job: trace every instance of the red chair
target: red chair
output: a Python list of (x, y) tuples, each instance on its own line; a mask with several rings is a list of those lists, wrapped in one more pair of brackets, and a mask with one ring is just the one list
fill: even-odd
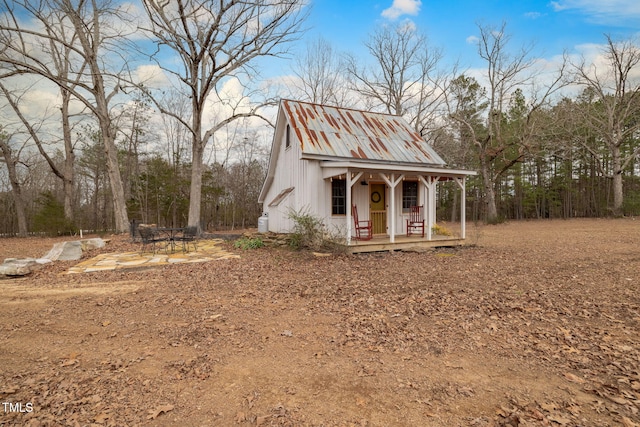
[(355, 228), (355, 240), (370, 240), (373, 238), (372, 231), (372, 220), (359, 220), (358, 217), (357, 207), (354, 205), (352, 205), (352, 215), (354, 220)]
[(421, 236), (424, 237), (424, 232), (425, 222), (423, 214), (423, 206), (411, 206), (410, 209), (409, 218), (406, 220), (407, 224), (407, 236), (415, 233), (416, 235), (420, 229), (421, 231)]

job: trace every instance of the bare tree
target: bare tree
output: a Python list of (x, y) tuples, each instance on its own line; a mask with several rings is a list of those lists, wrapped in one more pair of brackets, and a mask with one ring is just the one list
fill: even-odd
[(237, 119), (257, 115), (257, 105), (246, 105), (246, 99), (241, 102), (216, 96), (217, 103), (228, 103), (227, 114), (210, 126), (202, 122), (207, 101), (212, 101), (212, 92), (217, 95), (224, 81), (246, 72), (253, 79), (257, 73), (255, 61), (261, 57), (273, 57), (285, 54), (285, 45), (299, 36), (305, 15), (303, 0), (256, 0), (252, 1), (224, 0), (179, 0), (172, 2), (161, 0), (143, 0), (144, 6), (151, 24), (147, 30), (158, 44), (158, 53), (172, 53), (177, 55), (181, 63), (181, 69), (169, 67), (166, 62), (158, 60), (158, 65), (182, 85), (191, 101), (191, 113), (189, 117), (180, 116), (160, 103), (155, 103), (163, 113), (171, 115), (182, 122), (192, 135), (192, 168), (188, 225), (200, 227), (202, 192), (203, 161), (205, 149), (215, 132)]
[(44, 158), (54, 174), (57, 177), (63, 182), (64, 204), (64, 215), (71, 223), (74, 217), (73, 209), (75, 174), (75, 154), (71, 131), (72, 127), (70, 109), (71, 96), (69, 92), (61, 89), (60, 120), (62, 125), (62, 129), (64, 149), (64, 162), (61, 167), (54, 160), (44, 147), (48, 144), (44, 137), (41, 137), (39, 130), (44, 125), (43, 121), (36, 122), (36, 119), (29, 119), (23, 112), (21, 105), (20, 97), (16, 96), (0, 81), (0, 91), (4, 94), (7, 101), (35, 144), (39, 152)]
[[(531, 47), (523, 47), (513, 55), (508, 52), (510, 37), (505, 31), (507, 25), (504, 23), (499, 27), (479, 25), (480, 35), (478, 42), (478, 54), (486, 63), (485, 77), (487, 86), (483, 92), (481, 103), (487, 110), (484, 127), (478, 128), (477, 115), (466, 116), (467, 109), (459, 110), (456, 106), (460, 99), (470, 95), (463, 92), (455, 91), (449, 93), (447, 102), (451, 118), (465, 128), (465, 138), (472, 143), (475, 149), (483, 185), (488, 221), (492, 222), (498, 219), (495, 185), (499, 177), (517, 163), (522, 161), (536, 139), (536, 132), (539, 126), (537, 111), (548, 103), (552, 95), (566, 84), (564, 62), (541, 88), (535, 78), (535, 61), (530, 57)], [(506, 133), (504, 128), (508, 120), (508, 109), (515, 100), (524, 108), (521, 133), (516, 137)], [(523, 89), (527, 89), (529, 98), (524, 100)]]
[[(616, 42), (607, 34), (606, 44), (601, 51), (607, 67), (604, 69), (598, 68), (596, 63), (588, 64), (584, 57), (581, 62), (573, 65), (576, 81), (585, 88), (581, 110), (584, 124), (598, 136), (598, 142), (604, 142), (608, 152), (603, 153), (587, 141), (581, 143), (595, 158), (599, 159), (598, 165), (602, 174), (613, 180), (613, 213), (621, 216), (624, 198), (622, 174), (632, 161), (635, 161), (640, 153), (640, 144), (634, 147), (625, 154), (622, 150), (623, 144), (631, 138), (635, 138), (640, 128), (638, 117), (640, 109), (640, 80), (637, 76), (640, 71), (640, 46), (630, 40)], [(607, 163), (607, 156), (610, 156), (610, 173), (606, 172), (602, 165)]]
[(182, 96), (176, 89), (168, 92), (161, 102), (172, 111), (175, 112), (175, 116), (164, 114), (161, 116), (162, 126), (161, 131), (166, 141), (166, 155), (169, 162), (175, 167), (181, 164), (188, 163), (191, 157), (191, 143), (192, 139), (188, 128), (184, 126), (181, 120), (177, 120), (176, 116), (181, 117), (188, 117), (190, 108), (189, 98)]
[[(46, 78), (84, 104), (98, 120), (104, 147), (114, 209), (114, 219), (116, 231), (123, 232), (128, 230), (128, 219), (115, 142), (116, 132), (111, 115), (112, 104), (120, 88), (121, 77), (127, 62), (122, 56), (122, 46), (127, 36), (119, 29), (125, 17), (122, 11), (108, 0), (92, 0), (77, 2), (71, 0), (3, 1), (6, 12), (0, 22), (0, 62), (4, 67), (3, 79), (14, 75), (33, 74)], [(65, 63), (68, 73), (63, 75), (58, 68), (50, 66), (48, 57), (40, 55), (43, 49), (62, 54), (56, 57)], [(32, 27), (22, 22), (27, 17), (38, 24)], [(115, 69), (119, 65), (122, 69)]]
[(427, 38), (411, 25), (405, 23), (395, 26), (383, 26), (375, 31), (365, 45), (375, 62), (371, 67), (361, 67), (357, 58), (349, 56), (346, 70), (352, 83), (352, 89), (364, 97), (368, 108), (382, 109), (387, 113), (406, 117), (418, 132), (427, 137), (435, 122), (434, 117), (442, 100), (442, 93), (439, 89), (442, 76), (437, 69), (443, 53), (438, 49), (429, 46)]
[(348, 107), (354, 103), (350, 98), (344, 70), (343, 59), (334, 49), (330, 42), (321, 37), (307, 43), (305, 54), (296, 57), (295, 65), (293, 71), (297, 78), (292, 84), (297, 91), (296, 96), (310, 102), (326, 105), (332, 105), (344, 107)]

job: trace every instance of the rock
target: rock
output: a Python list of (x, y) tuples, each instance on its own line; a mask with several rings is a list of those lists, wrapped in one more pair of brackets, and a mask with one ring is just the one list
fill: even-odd
[(0, 266), (0, 278), (5, 277), (15, 277), (24, 276), (39, 268), (44, 264), (51, 262), (49, 259), (37, 259), (29, 258), (25, 259), (7, 258)]
[(82, 254), (82, 246), (80, 241), (74, 241), (70, 242), (61, 242), (54, 244), (53, 248), (46, 254), (45, 253), (44, 257), (53, 261), (58, 260), (77, 260), (81, 258)]
[(106, 241), (100, 238), (91, 238), (93, 239), (88, 239), (82, 240), (80, 241), (82, 248), (83, 252), (85, 250), (89, 250), (101, 248), (105, 246), (106, 242)]
[(50, 251), (41, 258), (36, 259), (32, 258), (21, 259), (13, 258), (7, 258), (0, 266), (0, 278), (6, 278), (24, 276), (39, 268), (43, 265), (58, 260), (77, 260), (81, 258), (83, 250), (88, 250), (105, 247), (106, 242), (100, 238), (93, 238), (77, 241), (72, 241), (56, 243)]
[(56, 243), (53, 247), (43, 258), (49, 259), (54, 261), (57, 260), (79, 260), (82, 256), (82, 251), (92, 249), (104, 247), (105, 243), (103, 239), (99, 238), (95, 238), (78, 241), (72, 241)]

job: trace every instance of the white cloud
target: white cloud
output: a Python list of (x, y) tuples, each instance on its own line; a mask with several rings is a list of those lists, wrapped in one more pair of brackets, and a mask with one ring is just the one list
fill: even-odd
[(415, 23), (409, 19), (405, 19), (399, 27), (399, 30), (404, 31), (410, 32), (414, 32), (418, 29)]
[(534, 20), (539, 18), (543, 16), (541, 13), (537, 12), (528, 12), (524, 14), (524, 17), (530, 19)]
[(472, 35), (466, 38), (467, 45), (468, 44), (472, 44), (472, 45), (476, 44), (479, 40), (480, 39), (476, 36)]
[(640, 18), (640, 3), (636, 0), (560, 0), (550, 2), (551, 7), (557, 12), (572, 10), (583, 13), (588, 16), (589, 20), (603, 24), (619, 25), (623, 22), (636, 21)]
[(148, 65), (143, 65), (139, 66), (136, 70), (136, 75), (138, 83), (144, 83), (148, 87), (156, 88), (160, 88), (168, 86), (169, 81), (163, 70), (157, 65), (150, 64)]
[(393, 20), (398, 18), (403, 15), (418, 15), (421, 5), (421, 0), (393, 0), (392, 6), (384, 10), (381, 15), (386, 18)]

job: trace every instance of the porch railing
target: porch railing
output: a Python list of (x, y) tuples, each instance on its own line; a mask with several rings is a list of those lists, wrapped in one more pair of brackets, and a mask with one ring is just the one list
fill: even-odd
[(387, 234), (386, 226), (387, 224), (387, 218), (386, 211), (370, 211), (370, 218), (372, 221), (372, 234)]

